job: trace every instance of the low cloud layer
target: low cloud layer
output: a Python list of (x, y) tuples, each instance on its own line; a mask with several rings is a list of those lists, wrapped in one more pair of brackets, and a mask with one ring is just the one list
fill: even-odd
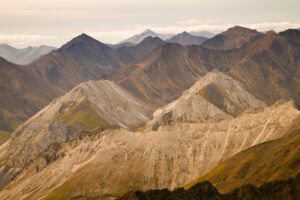
[(42, 44), (43, 42), (46, 43), (47, 41), (47, 40), (55, 38), (52, 36), (47, 36), (35, 34), (28, 35), (18, 34), (11, 34), (13, 35), (5, 34), (0, 34), (0, 44), (7, 44), (15, 46), (30, 46), (31, 44), (40, 43)]
[[(280, 22), (267, 23), (245, 24), (217, 24), (218, 20), (203, 21), (192, 19), (189, 20), (179, 21), (173, 26), (159, 27), (143, 25), (137, 25), (134, 27), (123, 30), (107, 31), (92, 31), (88, 30), (82, 31), (95, 38), (102, 42), (109, 43), (116, 43), (127, 38), (140, 33), (148, 29), (161, 34), (176, 34), (185, 31), (191, 32), (192, 31), (207, 31), (216, 34), (236, 25), (246, 27), (257, 30), (263, 32), (271, 30), (279, 32), (291, 28), (296, 29), (300, 28), (300, 23)], [(78, 32), (78, 33), (67, 36), (66, 35), (61, 38), (62, 36), (57, 35), (47, 36), (49, 35), (29, 34), (11, 34), (13, 35), (5, 34), (0, 34), (0, 44), (3, 43), (18, 47), (23, 47), (33, 45), (39, 45), (43, 44), (47, 45), (51, 45), (51, 42), (57, 40), (65, 42), (82, 33)]]
[(203, 21), (195, 20), (191, 19), (191, 20), (180, 21), (176, 22), (176, 26), (159, 27), (155, 27), (143, 25), (137, 25), (137, 26), (127, 30), (113, 31), (106, 31), (96, 32), (86, 31), (86, 33), (100, 40), (100, 41), (109, 42), (114, 43), (132, 36), (132, 35), (141, 33), (147, 29), (151, 29), (155, 32), (163, 34), (176, 34), (185, 31), (191, 32), (192, 31), (207, 31), (216, 34), (226, 30), (227, 29), (236, 25), (240, 25), (241, 26), (246, 27), (257, 30), (263, 32), (271, 30), (279, 32), (291, 28), (296, 29), (300, 28), (300, 23), (281, 22), (267, 23), (245, 24), (220, 24), (212, 23), (210, 24), (206, 22), (217, 22), (217, 20), (211, 21)]

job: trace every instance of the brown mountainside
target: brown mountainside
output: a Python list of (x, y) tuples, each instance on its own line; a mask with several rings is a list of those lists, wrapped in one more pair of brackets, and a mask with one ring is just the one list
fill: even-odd
[(45, 79), (49, 81), (54, 85), (65, 90), (69, 90), (78, 84), (84, 81), (93, 80), (98, 79), (112, 72), (117, 69), (121, 68), (122, 64), (123, 63), (119, 61), (119, 57), (116, 51), (112, 48), (90, 37), (85, 34), (82, 34), (64, 45), (60, 49), (56, 50), (34, 62), (31, 67), (41, 75)]
[(289, 97), (293, 98), (296, 104), (300, 105), (300, 46), (291, 41), (295, 40), (296, 36), (291, 37), (287, 34), (285, 37), (270, 31), (268, 34), (256, 38), (251, 41), (240, 49), (225, 51), (217, 51), (205, 49), (201, 47), (193, 46), (184, 47), (174, 44), (166, 44), (144, 57), (136, 60), (110, 76), (109, 79), (113, 79), (133, 93), (143, 99), (151, 103), (154, 107), (158, 107), (173, 100), (181, 95), (182, 91), (190, 87), (199, 77), (204, 75), (215, 68), (233, 77), (243, 83), (248, 90), (258, 98), (270, 105), (279, 99)]
[(129, 47), (127, 46), (123, 46), (117, 49), (117, 51), (120, 55), (121, 57), (121, 61), (126, 64), (127, 64), (133, 60), (143, 56), (149, 53), (165, 43), (165, 42), (158, 37), (155, 37), (149, 36), (145, 38), (140, 42), (140, 43), (134, 46)]
[(174, 36), (167, 40), (165, 41), (172, 43), (176, 43), (184, 46), (189, 45), (201, 45), (205, 40), (206, 42), (207, 38), (200, 36), (195, 36), (190, 34), (186, 32), (182, 32)]
[(140, 98), (149, 102), (156, 108), (169, 102), (179, 97), (183, 90), (187, 89), (201, 76), (212, 70), (216, 67), (220, 68), (222, 71), (226, 68), (225, 63), (230, 62), (231, 52), (213, 52), (209, 50), (194, 46), (184, 47), (177, 44), (173, 44), (167, 43), (144, 57), (136, 60), (110, 76), (107, 78), (114, 80), (126, 88)]
[(52, 99), (57, 96), (62, 94), (62, 91), (56, 88), (46, 81), (42, 79), (33, 71), (29, 67), (21, 66), (11, 63), (0, 57), (0, 126), (0, 131), (6, 131), (10, 132), (14, 130), (23, 121), (31, 116), (40, 109), (46, 105)]
[(262, 36), (263, 34), (258, 32), (255, 30), (250, 29), (239, 26), (235, 26), (235, 27), (230, 28), (226, 31), (219, 34), (203, 42), (202, 47), (209, 48), (207, 49), (222, 50), (227, 50), (232, 49), (239, 48), (246, 44), (246, 43), (259, 36)]
[[(97, 80), (118, 69), (125, 63), (129, 62), (148, 53), (164, 43), (161, 39), (149, 37), (145, 39), (139, 44), (133, 47), (122, 47), (117, 50), (110, 47), (84, 34), (82, 34), (64, 45), (59, 49), (52, 52), (42, 57), (35, 62), (29, 65), (21, 67), (7, 62), (3, 60), (0, 64), (2, 77), (0, 87), (3, 87), (1, 94), (1, 103), (0, 130), (11, 131), (15, 130), (20, 123), (23, 122), (50, 102), (53, 98), (63, 94), (63, 91), (68, 91), (80, 83), (89, 80)], [(6, 132), (0, 132), (0, 140), (2, 136), (9, 134)]]

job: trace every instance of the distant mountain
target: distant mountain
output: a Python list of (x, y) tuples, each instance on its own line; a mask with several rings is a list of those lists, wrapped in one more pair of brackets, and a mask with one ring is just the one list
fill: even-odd
[(296, 44), (300, 44), (300, 30), (294, 29), (288, 29), (288, 30), (281, 32), (278, 34), (284, 37), (291, 42), (295, 43)]
[(0, 57), (0, 125), (0, 132), (3, 131), (10, 132), (14, 130), (24, 121), (30, 117), (36, 112), (46, 105), (47, 105), (49, 101), (63, 93), (62, 91), (52, 85), (37, 74), (29, 67), (25, 66), (21, 66), (11, 63)]
[(121, 47), (131, 47), (136, 45), (136, 44), (129, 42), (123, 42), (125, 43), (111, 44), (106, 44), (109, 46), (115, 49), (117, 49)]
[(24, 65), (24, 64), (28, 64), (34, 61), (40, 57), (41, 56), (47, 54), (53, 50), (57, 49), (55, 47), (45, 46), (44, 45), (37, 47), (29, 47), (21, 49), (18, 49), (13, 47), (6, 44), (0, 44), (0, 56), (9, 61), (14, 63)]
[(195, 36), (190, 34), (186, 32), (182, 32), (174, 36), (169, 39), (166, 40), (166, 42), (175, 43), (185, 46), (188, 45), (201, 45), (207, 38), (200, 36)]
[(120, 68), (124, 65), (150, 52), (162, 44), (164, 42), (158, 38), (151, 40), (152, 39), (144, 40), (139, 44), (135, 46), (129, 47), (122, 46), (118, 50), (108, 46), (96, 40), (85, 34), (83, 34), (68, 42), (60, 48), (42, 57), (30, 65), (42, 78), (46, 79), (56, 86), (67, 91), (82, 82), (90, 80), (96, 80), (104, 77)]
[(230, 76), (244, 84), (247, 90), (259, 99), (270, 105), (278, 100), (282, 98), (293, 98), (298, 107), (300, 104), (300, 89), (299, 58), (300, 50), (299, 45), (293, 42), (299, 37), (298, 31), (291, 38), (290, 34), (281, 35), (272, 32), (255, 38), (250, 41), (240, 49), (234, 49), (230, 51), (218, 51), (206, 49), (202, 47), (192, 46), (183, 47), (175, 44), (166, 44), (157, 49), (146, 56), (132, 62), (108, 77), (114, 80), (142, 99), (150, 103), (157, 108), (179, 97), (183, 91), (191, 87), (194, 82), (211, 70), (216, 69), (226, 73)]
[(134, 46), (129, 47), (123, 46), (117, 49), (117, 52), (122, 56), (120, 60), (124, 63), (126, 64), (138, 58), (142, 57), (161, 46), (162, 45), (166, 43), (158, 37), (147, 36), (147, 37), (143, 39), (140, 43)]
[(130, 43), (136, 44), (140, 43), (143, 39), (149, 36), (155, 37), (159, 37), (164, 40), (169, 38), (172, 37), (172, 34), (160, 34), (156, 33), (149, 29), (148, 29), (143, 32), (139, 34), (137, 34), (127, 39), (120, 42), (120, 44), (129, 42)]
[(85, 34), (81, 34), (81, 35), (73, 39), (58, 49), (44, 56), (33, 63), (31, 65), (37, 73), (41, 75), (41, 77), (49, 81), (54, 85), (65, 90), (69, 90), (78, 84), (85, 81), (98, 79), (120, 68), (124, 64), (119, 60), (119, 56), (116, 50), (92, 38)]
[(211, 37), (215, 36), (215, 34), (205, 31), (191, 31), (190, 34), (197, 36), (199, 36), (207, 38), (213, 38)]
[(238, 26), (237, 26), (230, 28), (226, 31), (219, 34), (205, 41), (201, 46), (209, 49), (220, 50), (226, 50), (230, 49), (239, 48), (241, 47), (251, 40), (259, 36), (262, 36), (263, 34), (254, 30)]

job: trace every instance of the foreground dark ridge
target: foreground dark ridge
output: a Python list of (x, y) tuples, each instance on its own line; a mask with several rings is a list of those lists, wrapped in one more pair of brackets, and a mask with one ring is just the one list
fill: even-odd
[(270, 182), (265, 183), (259, 187), (256, 187), (250, 184), (245, 185), (226, 194), (220, 194), (218, 191), (210, 182), (206, 181), (197, 184), (191, 188), (187, 190), (183, 188), (176, 188), (175, 190), (171, 191), (167, 189), (157, 190), (149, 190), (145, 192), (139, 191), (130, 192), (117, 199), (122, 200), (247, 200), (253, 199), (260, 200), (289, 200), (300, 199), (300, 174), (298, 174), (295, 179), (291, 178), (285, 180)]

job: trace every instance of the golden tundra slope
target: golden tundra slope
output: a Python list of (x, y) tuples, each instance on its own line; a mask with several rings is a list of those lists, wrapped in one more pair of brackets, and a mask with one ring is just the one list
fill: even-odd
[(292, 101), (280, 102), (258, 113), (248, 110), (236, 118), (202, 123), (177, 122), (173, 124), (159, 126), (158, 131), (143, 132), (131, 132), (123, 129), (107, 130), (99, 133), (95, 132), (93, 136), (80, 137), (69, 142), (56, 144), (60, 147), (51, 146), (26, 167), (17, 177), (4, 187), (0, 193), (1, 199), (38, 199), (44, 196), (49, 195), (46, 199), (67, 199), (80, 195), (93, 196), (106, 193), (119, 194), (131, 190), (161, 188), (165, 187), (172, 188), (184, 185), (196, 177), (209, 171), (225, 159), (247, 148), (260, 143), (282, 137), (288, 132), (290, 127), (299, 119), (300, 113), (294, 106)]
[(255, 186), (259, 186), (267, 181), (271, 181), (285, 179), (289, 177), (295, 177), (300, 171), (300, 116), (292, 125), (291, 123), (290, 129), (284, 137), (252, 147), (233, 156), (223, 162), (211, 171), (196, 179), (187, 185), (186, 188), (190, 188), (197, 183), (208, 179), (211, 182), (223, 193), (228, 192), (245, 184), (254, 184)]

